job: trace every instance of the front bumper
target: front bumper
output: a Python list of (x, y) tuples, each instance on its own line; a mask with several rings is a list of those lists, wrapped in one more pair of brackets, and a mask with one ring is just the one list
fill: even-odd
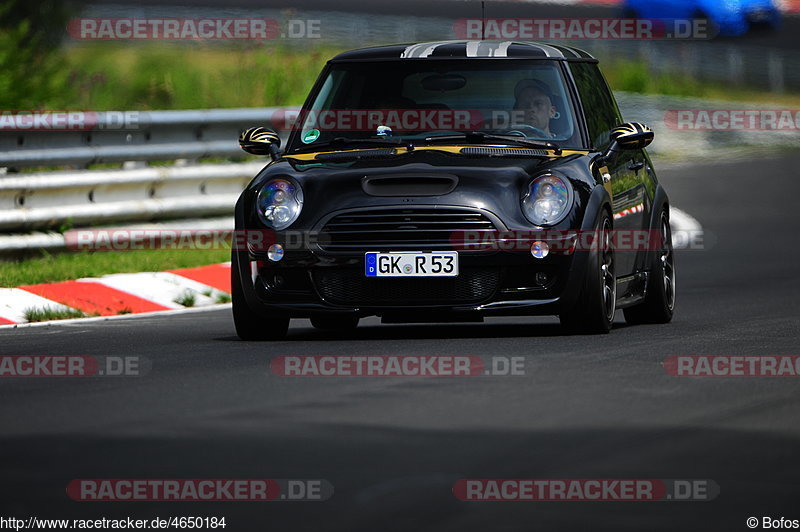
[[(251, 311), (266, 317), (275, 316), (304, 318), (322, 314), (379, 315), (385, 319), (398, 315), (425, 316), (427, 321), (448, 321), (465, 316), (556, 315), (574, 307), (584, 284), (590, 250), (571, 247), (565, 240), (570, 230), (590, 231), (594, 229), (602, 212), (610, 211), (610, 200), (604, 187), (596, 186), (569, 217), (572, 223), (556, 230), (545, 239), (537, 232), (535, 239), (553, 243), (554, 252), (542, 259), (533, 258), (530, 251), (531, 232), (511, 227), (484, 210), (495, 230), (500, 230), (498, 246), (473, 248), (448, 222), (445, 230), (437, 230), (434, 234), (410, 235), (401, 239), (391, 238), (406, 227), (393, 227), (389, 238), (364, 228), (359, 230), (372, 234), (368, 243), (348, 249), (331, 245), (342, 241), (299, 238), (292, 246), (287, 245), (282, 260), (272, 263), (263, 248), (236, 249), (233, 262), (243, 297)], [(367, 278), (365, 271), (365, 251), (450, 251), (459, 252), (459, 278), (400, 278), (397, 283), (387, 278)], [(237, 229), (247, 228), (241, 197), (237, 209)], [(432, 205), (423, 208), (447, 212), (458, 207)], [(288, 234), (276, 233), (275, 242), (288, 244)], [(459, 223), (458, 230), (478, 230)], [(537, 281), (537, 273), (543, 273), (548, 277)], [(355, 220), (337, 220), (343, 224), (352, 224)], [(307, 231), (302, 227), (294, 229), (294, 233)], [(412, 223), (415, 227), (424, 225), (425, 221)], [(459, 207), (475, 211), (473, 207)]]
[(567, 254), (552, 254), (542, 259), (534, 259), (528, 251), (459, 252), (459, 277), (369, 278), (364, 275), (364, 254), (327, 255), (309, 250), (287, 251), (282, 261), (272, 263), (265, 255), (240, 252), (238, 263), (245, 298), (252, 310), (268, 315), (278, 314), (300, 318), (329, 313), (388, 316), (419, 313), (446, 318), (467, 314), (480, 316), (505, 315), (552, 315), (573, 304), (583, 279), (585, 258), (582, 252)]

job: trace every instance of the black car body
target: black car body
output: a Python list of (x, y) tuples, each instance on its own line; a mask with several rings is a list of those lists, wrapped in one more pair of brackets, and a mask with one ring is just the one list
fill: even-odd
[[(543, 44), (463, 41), (379, 47), (342, 53), (327, 63), (281, 153), (277, 133), (258, 127), (242, 133), (240, 144), (249, 153), (270, 154), (273, 160), (256, 176), (237, 201), (235, 216), (237, 231), (275, 231), (269, 246), (249, 245), (232, 253), (233, 309), (238, 333), (244, 339), (276, 339), (285, 335), (290, 318), (310, 318), (316, 327), (353, 328), (361, 316), (376, 315), (389, 322), (466, 321), (501, 315), (559, 315), (564, 324), (575, 331), (608, 332), (616, 309), (624, 309), (628, 322), (668, 322), (674, 307), (674, 259), (670, 239), (668, 198), (644, 149), (654, 136), (645, 125), (623, 123), (615, 101), (593, 57), (579, 49)], [(481, 109), (474, 115), (451, 128), (427, 129), (428, 123), (404, 132), (382, 125), (376, 130), (342, 132), (340, 125), (320, 131), (320, 110), (380, 109), (384, 120), (388, 109), (432, 109), (451, 118), (453, 108)], [(534, 127), (487, 119), (490, 109), (516, 108), (522, 96), (542, 99), (548, 122)], [(637, 248), (613, 245), (613, 235), (624, 230), (662, 237)], [(594, 245), (574, 245), (585, 234), (594, 235)], [(375, 277), (376, 260), (390, 277)], [(448, 271), (448, 261), (457, 260), (457, 276)], [(398, 252), (415, 252), (401, 257), (408, 276), (399, 267)]]

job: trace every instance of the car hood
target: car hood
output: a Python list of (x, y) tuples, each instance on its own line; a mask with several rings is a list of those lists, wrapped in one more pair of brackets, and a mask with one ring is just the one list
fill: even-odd
[(593, 184), (586, 166), (588, 158), (578, 153), (566, 153), (560, 156), (549, 155), (520, 157), (508, 156), (480, 157), (434, 151), (420, 151), (396, 156), (328, 161), (302, 160), (285, 157), (267, 166), (253, 181), (246, 192), (253, 199), (264, 182), (277, 178), (288, 178), (297, 182), (303, 190), (304, 208), (293, 228), (310, 229), (331, 213), (344, 210), (389, 205), (440, 205), (463, 206), (487, 210), (501, 217), (508, 226), (522, 227), (529, 224), (520, 213), (519, 202), (524, 189), (532, 177), (550, 171), (555, 171), (570, 178), (577, 192), (588, 192)]

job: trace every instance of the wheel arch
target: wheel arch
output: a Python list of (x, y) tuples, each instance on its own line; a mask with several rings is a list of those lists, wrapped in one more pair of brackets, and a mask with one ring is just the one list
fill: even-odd
[[(661, 184), (657, 184), (656, 190), (650, 212), (650, 217), (648, 227), (650, 236), (656, 231), (660, 231), (660, 214), (665, 207), (667, 211), (668, 221), (670, 218), (670, 210), (671, 206), (669, 198), (665, 190)], [(644, 263), (647, 271), (652, 271), (653, 262), (658, 250), (652, 249), (651, 245), (648, 244)]]
[[(569, 281), (560, 299), (559, 306), (563, 309), (568, 309), (572, 307), (577, 299), (585, 279), (589, 257), (589, 250), (575, 250), (569, 274)], [(594, 230), (600, 219), (602, 213), (605, 212), (613, 222), (612, 204), (610, 195), (602, 184), (594, 187), (585, 206), (583, 218), (580, 231), (590, 231)]]

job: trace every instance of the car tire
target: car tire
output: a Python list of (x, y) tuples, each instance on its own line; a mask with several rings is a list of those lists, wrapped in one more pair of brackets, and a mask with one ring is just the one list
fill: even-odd
[(310, 318), (311, 323), (315, 328), (323, 330), (349, 331), (357, 328), (359, 321), (359, 316), (314, 316)]
[(647, 284), (646, 296), (644, 302), (633, 307), (627, 308), (622, 311), (628, 324), (659, 324), (668, 323), (673, 319), (676, 292), (675, 257), (672, 241), (668, 211), (666, 207), (659, 214), (660, 248), (654, 258)]
[(561, 323), (569, 332), (580, 334), (607, 334), (611, 330), (616, 309), (616, 291), (615, 262), (614, 250), (611, 241), (612, 222), (609, 213), (604, 210), (596, 229), (598, 237), (589, 254), (583, 285), (577, 301), (573, 308), (558, 315)]
[(232, 255), (231, 277), (232, 301), (232, 310), (235, 328), (240, 339), (247, 341), (258, 341), (281, 340), (286, 336), (290, 320), (288, 317), (278, 316), (263, 317), (252, 310), (247, 303), (243, 291), (239, 275), (238, 254), (234, 251)]

